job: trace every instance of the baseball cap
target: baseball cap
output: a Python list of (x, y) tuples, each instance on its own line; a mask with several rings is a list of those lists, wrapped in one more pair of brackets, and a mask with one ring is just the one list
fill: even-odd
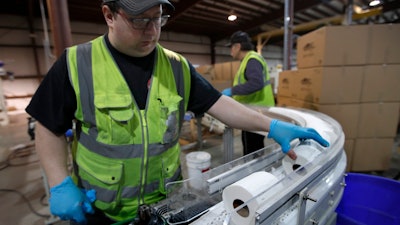
[(229, 47), (236, 43), (251, 43), (251, 40), (249, 36), (246, 32), (240, 31), (236, 31), (238, 32), (233, 33), (230, 38), (230, 42), (225, 45), (225, 46)]
[(139, 15), (151, 8), (155, 6), (160, 4), (164, 4), (168, 6), (171, 10), (174, 10), (174, 6), (167, 0), (103, 0), (104, 3), (111, 2), (115, 2), (119, 4), (121, 8), (123, 8), (125, 12), (131, 15)]

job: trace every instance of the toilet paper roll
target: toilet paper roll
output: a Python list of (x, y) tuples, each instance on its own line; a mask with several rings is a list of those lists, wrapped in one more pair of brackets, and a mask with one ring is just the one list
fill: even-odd
[[(284, 169), (284, 170), (287, 174), (291, 173), (301, 166), (304, 166), (315, 159), (321, 152), (317, 149), (314, 148), (307, 145), (301, 145), (297, 147), (296, 146), (295, 151), (297, 155), (296, 161), (287, 156), (286, 155), (282, 161), (282, 165)], [(304, 169), (299, 170), (299, 175), (303, 175), (307, 173), (307, 168), (302, 168)]]
[[(225, 208), (228, 212), (231, 212), (231, 223), (238, 225), (244, 225), (255, 224), (255, 213), (257, 209), (265, 203), (272, 194), (268, 192), (262, 193), (274, 184), (278, 182), (278, 179), (273, 175), (267, 172), (262, 171), (260, 172), (256, 172), (230, 185), (225, 188), (222, 195)], [(253, 198), (254, 196), (254, 200), (250, 201), (247, 206), (237, 211), (233, 210), (237, 207), (241, 205), (249, 200)]]

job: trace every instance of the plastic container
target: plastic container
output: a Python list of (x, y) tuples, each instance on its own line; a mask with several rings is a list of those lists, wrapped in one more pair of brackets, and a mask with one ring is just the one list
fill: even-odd
[(208, 152), (200, 151), (195, 151), (197, 152), (192, 152), (186, 155), (186, 163), (188, 170), (188, 176), (190, 185), (194, 188), (201, 190), (204, 185), (203, 180), (201, 176), (203, 172), (207, 171), (210, 169), (211, 161), (211, 156)]
[(352, 173), (348, 173), (345, 179), (346, 183), (342, 199), (336, 210), (337, 214), (337, 225), (376, 225), (380, 224), (385, 225), (400, 225), (400, 182), (390, 179), (371, 175)]

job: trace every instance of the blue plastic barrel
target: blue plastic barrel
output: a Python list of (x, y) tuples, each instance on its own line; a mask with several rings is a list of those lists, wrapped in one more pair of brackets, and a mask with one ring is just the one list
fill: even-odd
[(348, 173), (345, 179), (346, 185), (341, 201), (336, 209), (337, 215), (337, 225), (400, 225), (400, 182), (395, 180), (382, 177), (364, 174), (352, 173)]

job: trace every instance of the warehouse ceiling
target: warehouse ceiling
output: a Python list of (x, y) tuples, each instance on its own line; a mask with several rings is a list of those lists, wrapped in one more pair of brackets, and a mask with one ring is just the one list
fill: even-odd
[[(204, 35), (209, 37), (213, 41), (218, 41), (227, 38), (234, 32), (238, 30), (242, 30), (247, 32), (253, 37), (261, 33), (269, 32), (283, 29), (284, 25), (285, 0), (171, 0), (175, 7), (175, 11), (171, 13), (171, 17), (164, 30), (196, 35)], [(368, 6), (369, 0), (293, 0), (294, 4), (294, 18), (293, 23), (294, 27), (319, 21), (323, 25), (337, 22), (340, 17), (346, 15), (346, 8), (348, 8), (349, 1), (353, 3), (352, 11), (360, 18), (351, 20), (356, 24), (381, 23), (400, 23), (400, 0), (381, 0), (382, 3), (377, 7), (372, 7)], [(100, 8), (101, 0), (67, 0), (69, 16), (71, 21), (80, 21), (100, 23), (104, 23)], [(26, 15), (30, 12), (36, 17), (40, 17), (40, 1), (46, 4), (46, 0), (14, 0), (12, 1), (3, 1), (0, 10), (0, 14), (8, 13)], [(232, 22), (227, 20), (228, 15), (233, 12), (238, 16), (237, 20)], [(314, 27), (310, 26), (309, 27), (297, 32), (306, 32)], [(272, 41), (279, 42), (283, 37), (279, 37)]]

